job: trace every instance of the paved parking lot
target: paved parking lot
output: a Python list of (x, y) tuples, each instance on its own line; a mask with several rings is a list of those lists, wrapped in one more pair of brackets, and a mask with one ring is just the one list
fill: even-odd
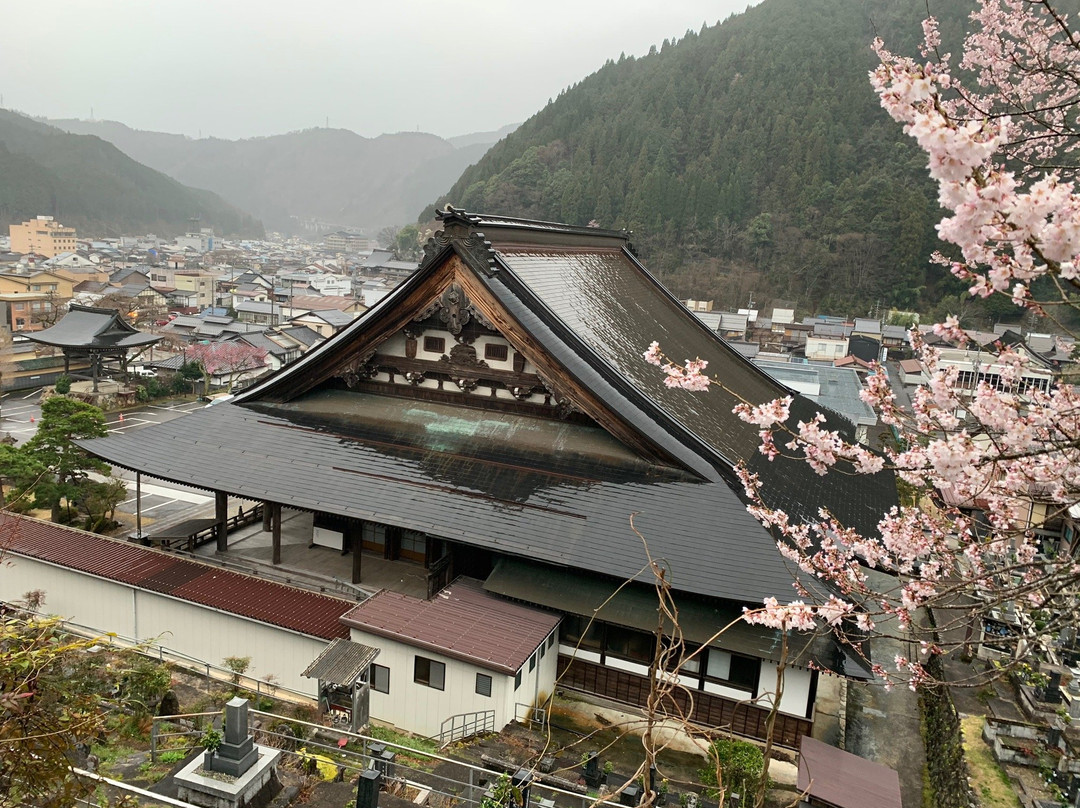
[[(204, 508), (213, 501), (212, 495), (187, 487), (143, 477), (141, 488), (141, 499), (144, 530), (156, 522), (175, 521), (188, 512)], [(146, 427), (167, 422), (206, 406), (204, 401), (165, 401), (122, 412), (106, 413), (106, 425), (110, 434), (133, 432)], [(35, 434), (41, 413), (40, 402), (40, 389), (6, 394), (0, 397), (0, 434), (9, 433), (21, 446)], [(134, 516), (137, 509), (135, 474), (122, 469), (114, 469), (114, 475), (124, 480), (129, 492), (129, 498), (119, 506), (118, 511)]]

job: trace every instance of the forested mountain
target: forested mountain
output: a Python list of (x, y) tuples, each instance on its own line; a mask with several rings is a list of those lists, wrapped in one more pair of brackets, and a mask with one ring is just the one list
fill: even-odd
[(132, 129), (121, 123), (109, 121), (56, 120), (50, 122), (66, 131), (96, 135), (109, 141), (131, 157), (186, 184), (211, 189), (234, 204), (259, 216), (268, 228), (298, 233), (305, 221), (316, 220), (330, 225), (361, 227), (373, 234), (386, 225), (396, 225), (412, 221), (418, 209), (451, 184), (467, 166), (477, 161), (506, 130), (458, 137), (449, 141), (431, 134), (407, 132), (367, 138), (349, 130), (320, 128), (273, 136), (236, 140), (201, 138)]
[[(880, 107), (866, 76), (877, 63), (870, 46), (876, 33), (896, 52), (916, 54), (926, 5), (908, 0), (765, 0), (759, 6), (637, 58), (619, 58), (566, 91), (492, 149), (420, 217), (425, 221), (446, 202), (471, 210), (629, 229), (644, 260), (680, 295), (745, 307), (752, 292), (757, 305), (781, 298), (797, 301), (801, 309), (864, 313), (879, 305), (911, 308), (961, 288), (926, 259), (937, 245), (933, 225), (940, 217), (923, 156)], [(970, 3), (930, 0), (948, 43), (959, 39)]]
[(10, 111), (0, 110), (0, 228), (39, 215), (51, 215), (85, 233), (100, 235), (154, 233), (167, 236), (185, 232), (193, 215), (200, 217), (202, 226), (209, 226), (222, 235), (262, 236), (262, 224), (210, 192), (189, 187), (138, 163), (101, 138), (70, 134)]

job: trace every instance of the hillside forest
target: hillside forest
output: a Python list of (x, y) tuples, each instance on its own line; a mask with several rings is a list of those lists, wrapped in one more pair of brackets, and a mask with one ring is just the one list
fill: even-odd
[[(938, 246), (934, 225), (941, 217), (921, 153), (879, 106), (866, 75), (877, 63), (869, 45), (879, 34), (895, 52), (916, 53), (925, 5), (891, 0), (768, 0), (744, 13), (663, 45), (641, 58), (620, 57), (566, 91), (493, 148), (419, 218), (425, 222), (446, 202), (470, 210), (633, 230), (634, 243), (646, 265), (683, 298), (712, 299), (725, 308), (791, 300), (802, 310), (862, 315), (892, 308), (929, 311), (959, 305), (963, 286), (927, 259)], [(931, 12), (940, 16), (946, 42), (961, 39), (967, 3), (931, 0)], [(982, 318), (993, 318), (998, 312), (983, 305)]]

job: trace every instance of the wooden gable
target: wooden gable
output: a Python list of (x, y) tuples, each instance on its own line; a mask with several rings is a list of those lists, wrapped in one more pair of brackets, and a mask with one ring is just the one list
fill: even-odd
[(381, 306), (322, 346), (317, 357), (278, 380), (270, 379), (245, 401), (286, 402), (327, 387), (455, 404), (461, 406), (597, 424), (647, 460), (672, 465), (672, 457), (614, 414), (598, 397), (576, 381), (481, 283), (470, 266), (451, 250), (443, 261), (427, 268), (422, 278)]

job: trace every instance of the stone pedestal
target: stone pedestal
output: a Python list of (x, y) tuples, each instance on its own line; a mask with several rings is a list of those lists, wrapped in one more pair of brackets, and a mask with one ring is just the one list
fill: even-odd
[(253, 749), (256, 758), (252, 765), (238, 777), (222, 779), (207, 776), (203, 773), (201, 756), (197, 757), (174, 776), (178, 799), (206, 808), (238, 808), (249, 804), (265, 789), (271, 787), (278, 760), (282, 754), (281, 750), (255, 745)]
[(225, 705), (225, 728), (224, 739), (213, 758), (212, 770), (238, 778), (255, 762), (257, 755), (252, 738), (248, 733), (248, 700), (236, 696)]

